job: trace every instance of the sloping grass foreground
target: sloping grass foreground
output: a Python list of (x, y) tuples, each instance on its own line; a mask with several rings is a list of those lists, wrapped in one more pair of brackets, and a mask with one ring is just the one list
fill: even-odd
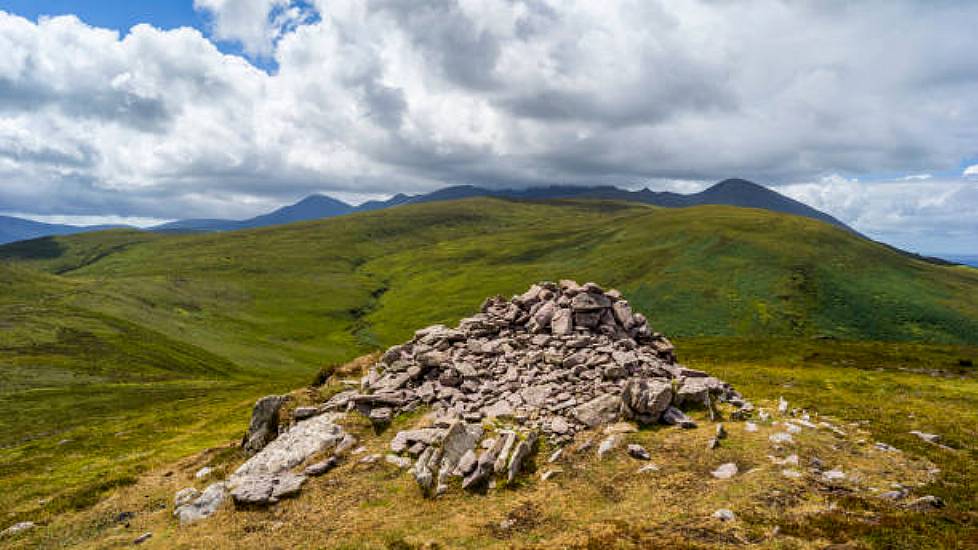
[[(853, 436), (841, 440), (824, 431), (800, 434), (797, 448), (803, 472), (812, 456), (861, 477), (857, 483), (826, 484), (807, 474), (800, 480), (785, 479), (766, 455), (772, 454), (764, 422), (759, 433), (746, 433), (743, 423), (727, 421), (730, 436), (713, 452), (705, 447), (713, 426), (700, 416), (701, 427), (691, 433), (660, 426), (627, 436), (649, 448), (660, 472), (636, 475), (639, 464), (622, 453), (601, 462), (588, 452), (549, 466), (546, 447), (537, 454), (535, 472), (517, 484), (480, 495), (463, 494), (457, 487), (441, 499), (424, 500), (409, 475), (387, 464), (361, 465), (352, 460), (326, 476), (309, 481), (301, 496), (265, 510), (233, 511), (230, 504), (210, 520), (182, 528), (172, 517), (172, 494), (183, 487), (208, 483), (193, 479), (193, 472), (207, 464), (225, 473), (243, 458), (232, 447), (216, 448), (154, 471), (89, 510), (56, 518), (48, 526), (16, 542), (23, 545), (101, 547), (127, 544), (144, 532), (153, 532), (148, 548), (222, 548), (278, 546), (349, 548), (642, 548), (651, 546), (683, 548), (822, 548), (830, 544), (848, 544), (853, 548), (965, 548), (978, 542), (978, 496), (971, 489), (977, 485), (978, 383), (973, 368), (959, 367), (958, 360), (976, 357), (977, 349), (800, 340), (757, 341), (722, 338), (679, 342), (681, 359), (724, 377), (770, 411), (779, 396), (848, 430)], [(948, 505), (943, 509), (913, 511), (879, 497), (893, 482), (913, 486), (912, 496), (939, 495)], [(417, 415), (399, 420), (387, 433), (375, 434), (356, 415), (348, 421), (371, 452), (383, 452), (392, 432), (417, 420)], [(709, 471), (727, 460), (738, 463), (742, 473), (729, 482), (711, 479)], [(927, 444), (906, 433), (913, 428), (941, 434), (953, 451)], [(720, 506), (734, 510), (738, 520), (723, 524), (710, 516)], [(917, 486), (935, 465), (941, 471), (936, 481)], [(546, 483), (538, 475), (551, 467), (561, 471)], [(880, 451), (875, 442), (894, 444), (901, 452)]]

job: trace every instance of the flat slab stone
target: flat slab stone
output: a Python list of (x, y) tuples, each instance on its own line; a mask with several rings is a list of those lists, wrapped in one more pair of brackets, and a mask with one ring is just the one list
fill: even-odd
[(335, 446), (342, 440), (345, 434), (341, 427), (334, 423), (341, 415), (334, 413), (327, 413), (298, 423), (289, 431), (281, 435), (239, 467), (230, 478), (231, 485), (237, 485), (238, 481), (246, 477), (257, 476), (271, 476), (295, 467), (313, 455)]
[(261, 505), (274, 503), (281, 499), (297, 494), (306, 480), (306, 476), (293, 474), (289, 472), (283, 472), (276, 475), (267, 475), (250, 476), (239, 481), (237, 485), (231, 490), (231, 495), (236, 504)]

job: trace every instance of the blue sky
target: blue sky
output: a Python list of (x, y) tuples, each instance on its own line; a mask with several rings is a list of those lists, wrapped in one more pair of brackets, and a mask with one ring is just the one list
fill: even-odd
[(601, 185), (691, 192), (731, 176), (751, 179), (831, 214), (873, 238), (919, 252), (978, 253), (978, 32), (978, 3), (871, 0), (851, 4), (743, 0), (739, 2), (632, 0), (437, 0), (424, 2), (343, 0), (0, 0), (0, 213), (67, 220), (163, 220), (192, 217), (247, 218), (318, 192), (352, 202), (467, 183), (495, 188), (560, 184)]
[(91, 25), (118, 30), (124, 32), (134, 25), (141, 23), (149, 23), (164, 29), (186, 26), (191, 26), (202, 30), (206, 28), (207, 16), (194, 10), (192, 2), (176, 0), (2, 0), (0, 4), (0, 9), (32, 19), (46, 15), (75, 15)]
[[(172, 29), (180, 27), (194, 27), (210, 37), (213, 19), (208, 12), (195, 10), (192, 1), (171, 0), (0, 0), (0, 9), (34, 20), (44, 16), (74, 15), (89, 25), (116, 30), (123, 36), (136, 24), (147, 23), (162, 29)], [(222, 52), (246, 57), (239, 42), (215, 40), (212, 36), (212, 40)], [(250, 58), (251, 63), (266, 70), (272, 70), (274, 66), (273, 60), (258, 58)]]

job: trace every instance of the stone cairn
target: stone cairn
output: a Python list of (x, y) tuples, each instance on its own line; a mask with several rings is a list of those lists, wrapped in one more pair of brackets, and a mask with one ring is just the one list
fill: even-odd
[[(673, 346), (663, 335), (653, 332), (643, 314), (636, 313), (617, 290), (604, 291), (598, 284), (564, 280), (557, 284), (545, 281), (510, 299), (499, 296), (485, 300), (478, 314), (461, 320), (455, 329), (436, 324), (418, 331), (410, 342), (389, 348), (363, 379), (361, 388), (337, 394), (318, 411), (358, 410), (380, 426), (398, 415), (427, 405), (437, 418), (434, 427), (399, 432), (390, 443), (393, 453), (416, 457), (412, 472), (426, 494), (446, 491), (449, 476), (463, 477), (463, 488), (477, 486), (504, 472), (511, 482), (541, 435), (558, 447), (572, 442), (576, 433), (624, 419), (646, 424), (659, 422), (693, 429), (697, 426), (682, 410), (702, 406), (714, 417), (718, 401), (736, 406), (735, 416), (748, 416), (754, 407), (723, 381), (677, 364)], [(511, 429), (498, 429), (483, 442), (483, 423), (491, 419), (496, 426), (509, 424)], [(410, 464), (405, 457), (391, 456), (391, 461)]]

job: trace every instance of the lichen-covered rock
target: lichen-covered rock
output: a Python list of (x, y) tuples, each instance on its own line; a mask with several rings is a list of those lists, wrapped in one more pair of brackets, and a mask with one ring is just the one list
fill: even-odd
[(312, 455), (334, 447), (344, 439), (345, 433), (335, 422), (338, 416), (334, 414), (324, 414), (299, 423), (294, 427), (270, 443), (259, 453), (252, 457), (238, 468), (231, 477), (232, 486), (238, 480), (249, 476), (274, 475), (292, 468), (303, 462)]
[(256, 453), (263, 449), (267, 444), (275, 439), (278, 434), (279, 412), (287, 397), (279, 395), (271, 395), (259, 399), (254, 406), (248, 430), (241, 443), (243, 449), (249, 453)]
[(191, 501), (181, 505), (175, 508), (174, 514), (182, 524), (188, 524), (209, 517), (215, 513), (226, 498), (227, 492), (227, 484), (223, 482), (219, 482), (210, 485), (205, 489), (203, 493)]

